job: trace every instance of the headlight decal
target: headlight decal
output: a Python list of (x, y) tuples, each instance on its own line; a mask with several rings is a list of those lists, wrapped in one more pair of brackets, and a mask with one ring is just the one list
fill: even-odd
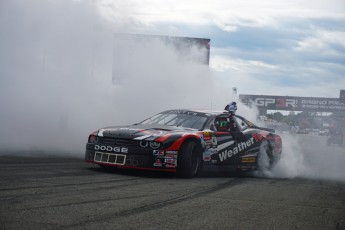
[(148, 148), (149, 142), (145, 140), (141, 140), (140, 143), (140, 147), (146, 148), (147, 146)]
[(155, 149), (159, 148), (161, 144), (159, 143), (161, 142), (156, 142), (152, 141), (154, 142), (150, 142), (150, 147), (154, 149)]

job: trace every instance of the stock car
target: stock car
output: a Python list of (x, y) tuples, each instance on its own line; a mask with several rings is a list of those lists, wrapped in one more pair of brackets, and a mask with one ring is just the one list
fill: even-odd
[(235, 172), (269, 170), (280, 158), (282, 150), (282, 140), (280, 136), (274, 133), (274, 129), (263, 128), (258, 126), (239, 115), (231, 115), (225, 111), (190, 110), (183, 109), (179, 110), (168, 110), (157, 114), (141, 122), (127, 126), (106, 127), (95, 131), (89, 135), (85, 153), (85, 162), (97, 164), (103, 167), (130, 168), (142, 170), (149, 170), (173, 172), (180, 177), (191, 178), (207, 168), (218, 169), (223, 172)]
[(329, 137), (327, 139), (327, 145), (335, 144), (339, 144), (337, 145), (342, 146), (343, 144), (343, 132), (341, 128), (334, 128), (332, 129), (331, 129), (329, 133)]

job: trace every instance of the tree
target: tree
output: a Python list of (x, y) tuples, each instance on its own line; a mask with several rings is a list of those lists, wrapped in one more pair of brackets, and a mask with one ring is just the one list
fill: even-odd
[(272, 119), (280, 122), (283, 120), (284, 116), (281, 112), (275, 112), (272, 117)]

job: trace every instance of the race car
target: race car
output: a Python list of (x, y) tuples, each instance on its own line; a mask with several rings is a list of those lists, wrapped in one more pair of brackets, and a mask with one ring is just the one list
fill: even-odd
[(157, 114), (141, 122), (127, 126), (106, 127), (95, 131), (89, 135), (85, 154), (85, 161), (107, 167), (128, 168), (173, 172), (180, 177), (190, 178), (195, 176), (200, 172), (209, 168), (217, 168), (223, 172), (232, 171), (237, 172), (261, 170), (269, 170), (280, 158), (282, 151), (282, 140), (280, 136), (274, 133), (274, 130), (260, 127), (241, 116), (224, 111), (190, 110), (183, 109), (179, 110), (168, 110)]
[(330, 134), (327, 140), (327, 145), (335, 144), (339, 144), (337, 145), (342, 146), (343, 144), (343, 133), (341, 128), (334, 128), (332, 129), (331, 129), (329, 134)]

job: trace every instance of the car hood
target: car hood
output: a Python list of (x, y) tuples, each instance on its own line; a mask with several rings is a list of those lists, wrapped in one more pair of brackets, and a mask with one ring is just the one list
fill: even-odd
[(173, 126), (159, 125), (131, 125), (129, 126), (120, 126), (106, 127), (98, 130), (98, 136), (104, 137), (127, 138), (139, 140), (153, 140), (158, 137), (163, 136), (169, 134), (182, 134), (186, 132), (196, 132), (196, 129), (186, 128)]

